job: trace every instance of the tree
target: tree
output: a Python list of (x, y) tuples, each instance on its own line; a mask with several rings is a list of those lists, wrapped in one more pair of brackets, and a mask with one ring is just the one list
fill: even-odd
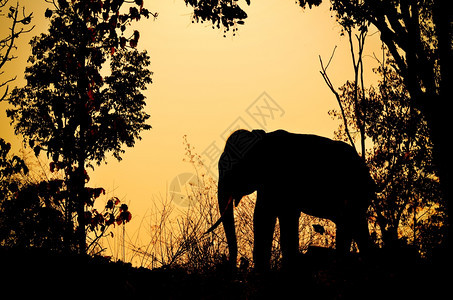
[[(383, 59), (381, 66), (375, 71), (382, 77), (377, 86), (359, 90), (360, 102), (355, 101), (356, 97), (355, 81), (347, 81), (339, 90), (338, 96), (342, 113), (335, 110), (329, 112), (333, 117), (341, 120), (353, 131), (359, 131), (359, 124), (365, 124), (364, 133), (373, 143), (373, 148), (367, 151), (366, 159), (371, 172), (378, 186), (377, 199), (373, 202), (371, 218), (375, 233), (379, 232), (380, 238), (386, 248), (394, 248), (399, 245), (410, 242), (413, 246), (425, 253), (442, 242), (443, 232), (443, 224), (446, 220), (445, 213), (445, 203), (440, 195), (439, 182), (433, 164), (433, 147), (426, 120), (422, 113), (411, 106), (411, 99), (402, 82), (402, 78), (390, 66), (389, 60)], [(337, 139), (348, 140), (344, 124), (336, 133)], [(357, 110), (362, 111), (360, 115), (355, 114)], [(361, 122), (357, 122), (359, 117), (363, 118)]]
[[(453, 163), (445, 133), (452, 129), (444, 123), (448, 120), (449, 108), (449, 91), (451, 83), (451, 71), (453, 67), (452, 35), (453, 31), (453, 16), (450, 12), (448, 1), (438, 0), (426, 0), (420, 1), (398, 0), (387, 1), (383, 0), (330, 0), (331, 6), (336, 13), (339, 22), (360, 26), (365, 21), (374, 25), (380, 32), (381, 39), (388, 49), (394, 59), (392, 67), (401, 77), (410, 97), (410, 106), (420, 111), (425, 117), (433, 144), (433, 154), (434, 164), (439, 174), (443, 199), (446, 199), (449, 215), (452, 207), (451, 201), (452, 171)], [(237, 8), (237, 1), (225, 0), (214, 1), (206, 0), (193, 1), (185, 0), (186, 3), (194, 7), (194, 19), (198, 20), (198, 11), (204, 8), (209, 11), (203, 14), (206, 20), (211, 20), (214, 24), (219, 17), (226, 20), (222, 23), (230, 26), (236, 26), (236, 24), (243, 24), (247, 14), (237, 15), (219, 15), (220, 11), (217, 7), (228, 6)], [(304, 8), (319, 5), (323, 0), (299, 0), (299, 5)], [(448, 239), (450, 248), (452, 239)]]
[[(354, 79), (351, 83), (351, 89), (352, 103), (349, 103), (353, 109), (352, 114), (347, 117), (344, 109), (344, 104), (341, 97), (328, 76), (327, 71), (335, 53), (336, 46), (327, 64), (325, 66), (320, 56), (321, 71), (320, 72), (325, 82), (336, 98), (341, 111), (341, 116), (338, 117), (343, 120), (343, 124), (340, 126), (340, 130), (344, 130), (345, 137), (340, 139), (350, 143), (362, 158), (364, 161), (366, 158), (366, 134), (365, 129), (366, 125), (365, 114), (366, 112), (362, 110), (362, 102), (364, 102), (365, 91), (364, 80), (363, 76), (364, 72), (363, 55), (364, 47), (368, 31), (368, 25), (366, 22), (361, 24), (358, 28), (347, 23), (342, 23), (342, 31), (347, 33), (349, 43), (352, 62), (354, 73)], [(358, 152), (355, 146), (356, 139), (354, 138), (349, 129), (350, 125), (355, 125), (355, 128), (360, 137), (360, 152)], [(353, 35), (357, 39), (357, 46), (355, 46)]]
[[(385, 55), (386, 49), (383, 45), (383, 57), (381, 62), (375, 55), (381, 66), (375, 71), (381, 78), (377, 88), (373, 87), (366, 88), (364, 84), (363, 52), (368, 30), (369, 22), (364, 20), (359, 25), (343, 19), (340, 23), (349, 40), (354, 76), (353, 81), (348, 81), (337, 91), (330, 80), (327, 70), (335, 54), (335, 48), (326, 66), (320, 57), (322, 75), (326, 83), (337, 99), (340, 110), (332, 110), (328, 113), (342, 122), (335, 134), (336, 139), (351, 143), (354, 147), (357, 142), (361, 145), (360, 154), (367, 163), (373, 176), (379, 185), (377, 198), (373, 203), (373, 208), (370, 220), (374, 228), (375, 239), (388, 249), (394, 249), (398, 245), (410, 243), (425, 255), (444, 240), (445, 204), (440, 197), (438, 179), (433, 168), (432, 153), (432, 145), (426, 121), (417, 109), (411, 107), (410, 97), (400, 75), (390, 67), (393, 62), (389, 54)], [(372, 140), (373, 151), (366, 151), (365, 139)]]
[[(20, 8), (18, 1), (15, 6), (7, 7), (9, 0), (4, 0), (0, 2), (0, 18), (4, 18), (7, 20), (2, 20), (2, 25), (7, 22), (9, 26), (7, 35), (3, 37), (0, 37), (0, 70), (8, 62), (16, 58), (11, 52), (16, 48), (15, 44), (16, 40), (22, 34), (30, 32), (35, 26), (29, 26), (32, 18), (32, 13), (28, 14), (25, 14), (25, 8), (22, 8), (22, 12), (19, 16)], [(7, 84), (15, 79), (15, 77), (7, 79), (6, 81), (0, 81), (0, 88), (6, 87), (4, 93), (0, 98), (0, 102), (5, 99), (9, 91)], [(0, 72), (1, 76), (4, 72)]]
[(25, 71), (26, 85), (13, 91), (9, 101), (15, 108), (7, 111), (8, 116), (13, 120), (16, 134), (23, 135), (25, 143), (29, 145), (37, 156), (43, 149), (51, 160), (51, 170), (63, 170), (65, 187), (68, 193), (65, 210), (67, 220), (77, 215), (77, 234), (78, 252), (86, 253), (86, 225), (85, 206), (91, 204), (92, 195), (86, 185), (89, 179), (86, 169), (104, 161), (107, 153), (111, 152), (116, 159), (121, 160), (122, 145), (133, 147), (136, 140), (140, 138), (140, 132), (152, 128), (145, 122), (150, 116), (144, 111), (145, 97), (142, 92), (151, 81), (151, 73), (147, 68), (150, 62), (146, 51), (140, 52), (136, 49), (140, 35), (138, 31), (129, 32), (128, 27), (134, 21), (149, 17), (150, 12), (143, 7), (143, 0), (136, 0), (125, 8), (122, 0), (70, 0), (51, 1), (54, 8), (46, 10), (45, 16), (51, 20), (48, 32), (31, 39), (32, 53), (28, 61), (32, 64)]
[[(450, 203), (450, 198), (452, 159), (448, 149), (448, 142), (444, 135), (448, 130), (445, 126), (445, 122), (448, 118), (449, 94), (449, 85), (451, 81), (450, 71), (452, 67), (452, 16), (448, 10), (448, 4), (443, 0), (411, 1), (404, 0), (394, 1), (370, 1), (332, 1), (332, 6), (340, 20), (348, 20), (353, 23), (360, 22), (366, 20), (378, 28), (381, 34), (381, 38), (389, 50), (393, 58), (392, 67), (401, 77), (410, 97), (410, 107), (423, 113), (430, 130), (430, 135), (434, 145), (433, 152), (434, 163), (439, 174), (443, 197)], [(450, 211), (452, 205), (448, 205)]]

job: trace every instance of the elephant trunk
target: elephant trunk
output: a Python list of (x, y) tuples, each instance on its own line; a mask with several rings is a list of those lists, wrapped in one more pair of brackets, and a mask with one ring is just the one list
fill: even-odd
[(219, 208), (221, 213), (223, 213), (221, 218), (225, 233), (228, 245), (229, 253), (229, 262), (233, 270), (236, 268), (237, 256), (237, 240), (236, 235), (234, 218), (233, 209), (233, 202), (232, 195), (219, 187), (218, 196)]

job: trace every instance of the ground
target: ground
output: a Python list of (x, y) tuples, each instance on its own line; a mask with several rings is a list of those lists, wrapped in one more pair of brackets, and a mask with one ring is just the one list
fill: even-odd
[(352, 256), (339, 263), (330, 253), (309, 253), (301, 256), (295, 272), (273, 271), (268, 274), (256, 274), (252, 272), (239, 272), (233, 276), (220, 266), (208, 272), (189, 273), (181, 268), (163, 268), (152, 270), (141, 268), (135, 268), (128, 264), (120, 262), (112, 262), (100, 257), (96, 258), (49, 254), (42, 251), (8, 251), (1, 249), (0, 260), (3, 279), (0, 282), (4, 294), (12, 295), (16, 298), (34, 297), (84, 299), (112, 298), (139, 299), (294, 299), (431, 299), (449, 298), (443, 293), (450, 292), (451, 274), (445, 272), (446, 265), (440, 262), (432, 262), (414, 261), (406, 255), (393, 259), (371, 259), (365, 261), (357, 256)]

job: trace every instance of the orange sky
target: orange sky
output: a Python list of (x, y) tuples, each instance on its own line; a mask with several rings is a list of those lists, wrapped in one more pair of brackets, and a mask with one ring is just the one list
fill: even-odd
[[(292, 0), (283, 1), (279, 0), (252, 1), (251, 7), (247, 7), (244, 1), (240, 1), (249, 16), (234, 38), (231, 34), (225, 38), (221, 30), (213, 30), (209, 24), (191, 24), (191, 8), (186, 7), (183, 0), (147, 0), (144, 7), (160, 14), (156, 20), (143, 20), (134, 25), (140, 32), (139, 48), (148, 50), (151, 60), (150, 69), (154, 72), (153, 83), (145, 93), (147, 100), (146, 110), (151, 116), (149, 122), (153, 128), (142, 134), (143, 140), (136, 143), (135, 148), (127, 149), (122, 161), (118, 163), (113, 158), (90, 173), (90, 186), (103, 186), (109, 195), (114, 195), (127, 202), (134, 217), (132, 223), (139, 222), (146, 210), (151, 208), (156, 195), (166, 195), (168, 186), (174, 177), (185, 172), (193, 172), (192, 166), (183, 160), (185, 151), (182, 137), (187, 134), (188, 140), (198, 154), (202, 154), (211, 145), (222, 149), (225, 143), (222, 138), (237, 120), (246, 126), (259, 129), (266, 120), (264, 129), (271, 131), (279, 128), (294, 132), (318, 134), (331, 137), (339, 124), (327, 115), (329, 109), (337, 108), (336, 100), (325, 84), (320, 74), (319, 55), (327, 62), (334, 47), (338, 47), (334, 58), (329, 68), (329, 73), (335, 86), (340, 86), (348, 79), (352, 79), (352, 68), (347, 37), (340, 37), (340, 29), (329, 9), (328, 1), (319, 8), (304, 11)], [(23, 73), (30, 50), (27, 41), (33, 36), (48, 29), (48, 22), (43, 13), (48, 5), (42, 0), (20, 0), (21, 4), (34, 13), (33, 24), (37, 25), (32, 33), (22, 36), (18, 44), (19, 50), (14, 53), (20, 57), (5, 68), (0, 80), (17, 75), (18, 79), (12, 83), (10, 87), (24, 85)], [(366, 69), (377, 66), (372, 53), (381, 54), (378, 34), (368, 37), (364, 61)], [(18, 150), (21, 138), (14, 136), (5, 114), (5, 106), (3, 102), (0, 106), (0, 136), (12, 142)], [(265, 98), (277, 114), (263, 119), (252, 115), (257, 106), (265, 112)], [(369, 83), (375, 78), (367, 73), (365, 79)], [(259, 98), (265, 92), (264, 98)]]

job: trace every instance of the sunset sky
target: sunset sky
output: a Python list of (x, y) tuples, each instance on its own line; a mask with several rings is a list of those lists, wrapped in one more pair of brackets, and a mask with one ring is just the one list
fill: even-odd
[[(137, 142), (135, 147), (127, 149), (122, 161), (118, 162), (112, 157), (103, 165), (90, 172), (90, 186), (104, 187), (109, 196), (116, 196), (128, 203), (136, 223), (151, 206), (156, 196), (165, 196), (171, 181), (177, 175), (193, 171), (192, 165), (183, 161), (185, 150), (182, 139), (184, 135), (202, 158), (209, 160), (203, 153), (209, 149), (223, 149), (225, 135), (238, 124), (247, 128), (262, 128), (268, 131), (279, 129), (302, 133), (311, 133), (332, 137), (339, 123), (328, 116), (328, 110), (338, 108), (335, 98), (325, 84), (320, 74), (319, 54), (326, 62), (337, 45), (336, 52), (328, 71), (335, 86), (340, 86), (348, 79), (353, 79), (352, 67), (347, 36), (340, 36), (340, 28), (330, 10), (328, 2), (311, 10), (303, 10), (292, 0), (276, 0), (252, 1), (251, 6), (246, 6), (245, 1), (239, 1), (249, 16), (234, 37), (230, 32), (224, 39), (223, 31), (211, 28), (211, 24), (193, 24), (191, 20), (192, 8), (184, 6), (184, 0), (146, 0), (145, 7), (159, 14), (157, 19), (144, 19), (132, 26), (140, 31), (139, 48), (147, 50), (151, 58), (150, 70), (154, 72), (153, 82), (145, 92), (147, 104), (146, 110), (151, 116), (148, 123), (154, 128), (142, 134), (142, 140)], [(51, 5), (41, 0), (21, 0), (20, 4), (33, 13), (35, 28), (31, 33), (21, 36), (16, 54), (19, 58), (4, 68), (5, 74), (0, 77), (0, 81), (17, 75), (17, 79), (10, 86), (21, 86), (25, 83), (23, 74), (30, 51), (28, 39), (48, 29), (48, 20), (44, 18), (44, 10)], [(16, 152), (20, 148), (21, 138), (15, 136), (4, 111), (6, 106), (3, 102), (0, 106), (0, 136), (13, 144)], [(368, 36), (364, 62), (367, 70), (377, 66), (372, 54), (381, 55), (379, 35)], [(370, 72), (364, 77), (368, 84), (376, 78)], [(256, 115), (258, 109), (269, 117)]]

